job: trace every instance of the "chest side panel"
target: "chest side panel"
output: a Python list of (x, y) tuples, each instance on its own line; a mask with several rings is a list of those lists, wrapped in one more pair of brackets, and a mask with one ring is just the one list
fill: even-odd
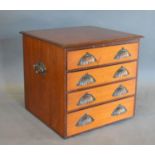
[[(26, 108), (39, 118), (50, 127), (51, 127), (57, 132), (61, 135), (64, 136), (65, 130), (64, 126), (65, 126), (65, 98), (64, 91), (65, 93), (65, 54), (63, 50), (63, 49), (49, 43), (33, 38), (24, 35), (23, 39), (24, 51), (24, 65), (25, 87), (25, 98)], [(45, 71), (41, 70), (45, 68)]]

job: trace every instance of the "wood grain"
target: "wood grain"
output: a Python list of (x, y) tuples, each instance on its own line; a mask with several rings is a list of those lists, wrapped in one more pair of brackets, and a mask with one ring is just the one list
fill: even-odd
[[(110, 123), (118, 121), (123, 119), (128, 118), (133, 116), (134, 102), (134, 97), (130, 97), (130, 98), (123, 99), (115, 102), (110, 102), (112, 103), (102, 105), (87, 109), (72, 113), (68, 114), (67, 119), (67, 136), (71, 136), (88, 130), (102, 126)], [(79, 120), (84, 114), (87, 114), (91, 116), (95, 120), (91, 123), (86, 125), (80, 126), (76, 126), (76, 125)], [(124, 105), (127, 110), (127, 112), (119, 115), (117, 116), (111, 116), (111, 115), (114, 110), (119, 104)]]
[[(90, 26), (81, 26), (83, 27), (62, 28), (58, 29), (38, 30), (26, 32), (22, 32), (23, 36), (24, 60), (25, 105), (27, 109), (52, 129), (54, 130), (63, 137), (68, 137), (96, 128), (121, 120), (134, 116), (135, 106), (136, 89), (137, 79), (137, 73), (138, 65), (137, 67), (139, 41), (142, 36), (113, 30)], [(77, 65), (84, 54), (89, 53), (95, 56), (97, 62), (92, 64), (81, 66)], [(92, 123), (78, 127), (76, 125), (79, 120), (85, 113), (93, 117), (94, 121)], [(47, 69), (46, 73), (43, 75), (35, 73), (33, 65), (39, 62), (43, 62)], [(95, 83), (90, 83), (80, 87), (78, 84), (81, 78), (86, 74), (90, 75), (95, 79)], [(81, 97), (86, 94), (91, 94), (96, 99), (90, 103), (83, 105), (77, 105)], [(127, 49), (131, 53), (129, 57), (116, 60), (114, 58), (119, 50), (123, 48)], [(126, 113), (116, 116), (110, 116), (114, 110), (120, 104), (126, 107), (127, 111)], [(127, 94), (119, 96), (113, 96), (114, 91), (121, 85), (123, 86), (128, 90)], [(122, 67), (126, 68), (129, 74), (126, 76), (114, 78), (115, 73)]]
[[(136, 76), (136, 67), (137, 63), (135, 62), (129, 62), (131, 63), (127, 63), (116, 65), (111, 66), (107, 67), (104, 67), (93, 69), (86, 70), (72, 73), (68, 73), (67, 76), (67, 82), (68, 80), (67, 89), (69, 91), (71, 91), (83, 88), (88, 88), (92, 86), (96, 86), (101, 84), (105, 84), (111, 82), (122, 80), (134, 77)], [(96, 81), (97, 82), (86, 84), (88, 85), (79, 86), (77, 85), (81, 78), (87, 74), (88, 74), (94, 77)], [(114, 79), (114, 75), (119, 68), (123, 66), (128, 70), (129, 74), (129, 75), (123, 77), (115, 78)]]
[[(98, 87), (92, 88), (94, 89), (89, 89), (81, 91), (70, 93), (69, 92), (67, 99), (68, 97), (68, 101), (67, 103), (68, 107), (67, 109), (68, 111), (77, 110), (80, 108), (88, 107), (94, 105), (98, 103), (100, 103), (112, 100), (119, 99), (123, 97), (125, 97), (130, 96), (135, 94), (135, 87), (136, 81), (135, 79), (133, 80), (126, 81), (124, 82), (120, 82), (104, 86)], [(79, 105), (78, 104), (79, 101), (81, 97), (85, 95), (86, 94), (91, 94), (95, 99), (94, 101), (87, 104)], [(117, 96), (113, 96), (114, 91), (121, 85), (128, 89), (128, 93), (123, 95)]]
[(79, 27), (75, 27), (61, 28), (56, 29), (40, 30), (30, 31), (26, 32), (22, 32), (22, 33), (45, 41), (50, 42), (56, 45), (60, 46), (64, 48), (75, 48), (79, 47), (80, 49), (81, 47), (83, 48), (87, 46), (91, 45), (90, 49), (91, 48), (96, 45), (99, 44), (103, 44), (105, 45), (114, 42), (116, 43), (122, 41), (126, 41), (138, 39), (142, 37), (141, 35), (137, 35), (123, 32), (107, 29), (93, 26), (83, 26)]
[[(68, 52), (67, 57), (67, 66), (68, 70), (79, 69), (87, 68), (88, 67), (93, 66), (97, 66), (106, 64), (117, 63), (133, 60), (137, 59), (138, 51), (138, 43), (133, 43), (131, 44), (126, 44), (114, 46), (98, 48), (94, 48), (90, 49), (81, 50), (70, 52)], [(87, 53), (88, 53), (92, 55), (96, 58), (96, 62), (89, 64), (80, 66), (79, 64), (78, 66), (80, 59)], [(117, 60), (113, 58), (117, 55), (117, 54), (120, 49), (124, 48), (128, 50), (131, 56)]]
[[(65, 89), (65, 53), (62, 48), (57, 47), (54, 45), (36, 39), (28, 36), (24, 35), (23, 39), (24, 49), (24, 64), (25, 86), (25, 98), (26, 108), (40, 119), (46, 124), (50, 127), (52, 128), (61, 135), (64, 136), (65, 134), (65, 110), (66, 112), (65, 100), (66, 96), (64, 95)], [(46, 65), (47, 71), (45, 75), (37, 74), (35, 72), (33, 66), (35, 64), (40, 61), (42, 62)]]

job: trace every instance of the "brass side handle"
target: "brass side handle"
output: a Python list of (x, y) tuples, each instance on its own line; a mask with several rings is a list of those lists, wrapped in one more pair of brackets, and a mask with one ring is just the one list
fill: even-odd
[(125, 77), (123, 76), (128, 76), (129, 74), (129, 72), (125, 67), (121, 66), (115, 73), (113, 77), (116, 78)]
[(127, 111), (126, 107), (120, 104), (114, 109), (114, 110), (111, 115), (114, 116), (120, 115), (127, 112)]
[(97, 62), (97, 59), (95, 58), (96, 57), (91, 54), (87, 52), (84, 56), (82, 56), (78, 63), (78, 66), (82, 66), (90, 64)]
[(78, 121), (76, 124), (77, 127), (83, 126), (91, 123), (94, 121), (94, 118), (91, 116), (87, 114), (84, 114)]
[(128, 90), (125, 86), (121, 85), (120, 86), (116, 88), (112, 95), (112, 96), (117, 97), (115, 96), (120, 96), (124, 95), (128, 93)]
[(114, 58), (116, 60), (118, 60), (124, 58), (130, 57), (131, 55), (127, 49), (123, 48), (121, 49), (120, 49)]
[(89, 74), (85, 74), (85, 75), (81, 77), (81, 78), (77, 84), (77, 86), (83, 86), (91, 83), (95, 83), (96, 82), (95, 78), (91, 75)]
[(43, 62), (39, 62), (35, 64), (34, 63), (33, 67), (36, 74), (40, 74), (44, 75), (45, 74), (47, 70), (45, 64)]
[(85, 94), (82, 96), (77, 104), (78, 106), (91, 103), (92, 102), (96, 100), (96, 98), (91, 94), (87, 94), (89, 93)]

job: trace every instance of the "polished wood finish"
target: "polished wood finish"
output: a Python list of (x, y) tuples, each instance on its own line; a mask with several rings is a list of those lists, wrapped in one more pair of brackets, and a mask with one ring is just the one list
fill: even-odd
[[(26, 32), (22, 32), (23, 36), (24, 60), (25, 101), (26, 109), (36, 116), (52, 129), (56, 131), (60, 135), (65, 138), (118, 121), (132, 117), (135, 112), (136, 93), (137, 81), (137, 75), (138, 65), (137, 65), (139, 49), (139, 41), (142, 36), (101, 28), (90, 26), (81, 26), (83, 27), (65, 28), (59, 29), (39, 30)], [(116, 60), (115, 57), (123, 49), (127, 50), (129, 53), (128, 57), (124, 57)], [(90, 62), (90, 64), (78, 65), (84, 61), (80, 61), (82, 57)], [(115, 115), (114, 111), (123, 114)]]
[[(104, 86), (97, 87), (90, 89), (85, 90), (71, 93), (69, 93), (67, 99), (68, 97), (68, 101), (67, 103), (68, 107), (68, 111), (71, 111), (83, 108), (89, 107), (89, 106), (108, 101), (113, 100), (119, 99), (125, 97), (130, 96), (135, 94), (135, 85), (136, 80), (134, 78), (133, 80), (123, 81), (125, 82), (120, 82)], [(79, 101), (81, 97), (85, 95), (86, 94), (92, 94), (95, 99), (94, 101), (87, 104), (79, 105), (78, 104)], [(121, 85), (124, 86), (128, 91), (128, 93), (118, 96), (113, 96), (114, 91)]]
[[(67, 117), (67, 135), (69, 136), (89, 130), (95, 128), (120, 120), (131, 117), (133, 116), (134, 106), (134, 97), (132, 97), (130, 98), (124, 99), (106, 104), (101, 105), (91, 108), (83, 110), (68, 114)], [(82, 126), (76, 126), (76, 125), (79, 120), (84, 114), (87, 114), (91, 116), (94, 120), (93, 122)], [(112, 113), (119, 104), (124, 105), (127, 110), (127, 112), (119, 115), (117, 116), (113, 116), (111, 115)]]
[(132, 40), (141, 38), (143, 36), (117, 31), (108, 29), (92, 26), (82, 26), (80, 27), (76, 27), (62, 28), (56, 29), (42, 30), (38, 30), (26, 32), (21, 32), (24, 34), (43, 40), (55, 44), (64, 48), (71, 48), (84, 47), (90, 45), (93, 47), (94, 46), (99, 44), (103, 44), (105, 45), (110, 43), (111, 42), (116, 42)]
[[(25, 85), (25, 98), (26, 108), (44, 122), (50, 127), (51, 127), (57, 132), (64, 137), (65, 133), (65, 112), (66, 108), (65, 103), (65, 94), (64, 96), (65, 88), (65, 53), (63, 49), (54, 45), (39, 40), (28, 36), (24, 35), (23, 39), (24, 49), (24, 63)], [(36, 74), (34, 70), (33, 65), (37, 63), (39, 61), (40, 61), (44, 63), (47, 69), (46, 75)]]
[[(135, 62), (129, 62), (131, 63), (127, 63), (116, 65), (105, 67), (93, 69), (81, 71), (72, 73), (68, 73), (67, 75), (67, 79), (68, 83), (67, 88), (68, 91), (71, 91), (84, 88), (95, 86), (108, 83), (111, 82), (118, 81), (131, 78), (136, 77), (136, 67), (137, 63)], [(96, 81), (93, 83), (89, 83), (85, 85), (81, 86), (79, 86), (77, 85), (81, 78), (87, 74), (88, 74), (92, 76)], [(122, 66), (126, 68), (129, 73), (127, 76), (124, 76), (116, 78), (114, 76), (118, 69), (120, 69)]]
[[(117, 63), (133, 60), (136, 60), (138, 55), (138, 43), (134, 43), (130, 44), (126, 44), (114, 46), (98, 48), (90, 49), (81, 50), (70, 52), (68, 53), (67, 58), (68, 62), (67, 67), (68, 70), (79, 69), (86, 68), (92, 66), (98, 66), (106, 64)], [(79, 65), (79, 63), (80, 59), (87, 53), (88, 53), (92, 54), (96, 59), (96, 62), (84, 65)], [(125, 58), (115, 59), (116, 54), (123, 48), (127, 49), (130, 54), (130, 56)]]

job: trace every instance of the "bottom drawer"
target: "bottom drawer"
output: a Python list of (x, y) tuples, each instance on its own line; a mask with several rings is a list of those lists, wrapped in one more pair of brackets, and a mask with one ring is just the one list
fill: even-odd
[(67, 115), (67, 136), (70, 136), (95, 128), (121, 120), (133, 116), (134, 112), (134, 97), (129, 97), (131, 98), (128, 98), (113, 102), (105, 104), (90, 108), (71, 113)]

